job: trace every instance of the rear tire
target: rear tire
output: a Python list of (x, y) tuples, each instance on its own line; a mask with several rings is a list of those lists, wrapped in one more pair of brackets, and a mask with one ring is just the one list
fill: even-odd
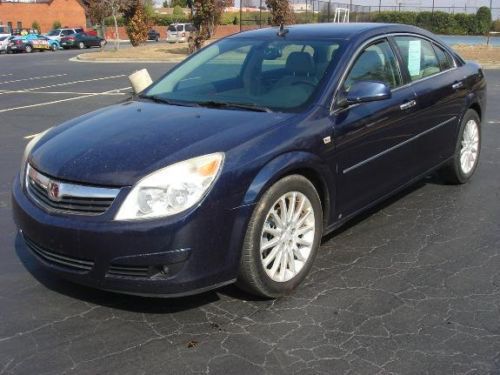
[(31, 46), (27, 45), (25, 48), (25, 52), (28, 53), (32, 53), (33, 50)]
[(323, 216), (321, 202), (314, 185), (302, 175), (291, 175), (280, 180), (266, 191), (255, 208), (247, 228), (242, 251), (237, 286), (250, 293), (267, 298), (277, 298), (289, 294), (301, 283), (310, 271), (317, 253), (322, 235), (322, 229)]
[(448, 184), (463, 184), (470, 180), (477, 167), (479, 160), (481, 145), (481, 121), (479, 115), (475, 110), (469, 109), (465, 114), (461, 122), (460, 129), (458, 134), (455, 152), (452, 160), (439, 171), (441, 176)]
[(84, 49), (85, 48), (85, 44), (83, 42), (79, 42), (78, 46), (80, 50), (81, 49)]

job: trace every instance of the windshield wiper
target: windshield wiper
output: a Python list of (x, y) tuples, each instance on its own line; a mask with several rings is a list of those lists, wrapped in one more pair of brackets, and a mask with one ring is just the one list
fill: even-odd
[(197, 105), (204, 107), (218, 108), (231, 109), (241, 109), (251, 111), (262, 112), (266, 112), (270, 113), (273, 111), (267, 107), (260, 106), (253, 104), (238, 103), (210, 101), (206, 101), (204, 102), (198, 102)]
[(151, 100), (157, 103), (180, 106), (186, 106), (190, 107), (192, 106), (196, 106), (196, 104), (194, 103), (183, 102), (171, 100), (163, 97), (159, 95), (146, 95), (142, 94), (137, 96), (140, 97), (138, 98)]

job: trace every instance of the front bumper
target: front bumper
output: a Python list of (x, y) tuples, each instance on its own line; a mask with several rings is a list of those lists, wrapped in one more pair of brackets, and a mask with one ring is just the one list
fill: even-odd
[(193, 294), (233, 282), (236, 278), (245, 228), (253, 207), (248, 206), (236, 209), (218, 209), (218, 204), (204, 203), (192, 211), (165, 219), (140, 222), (118, 222), (111, 220), (120, 202), (120, 195), (107, 213), (98, 217), (48, 213), (33, 202), (20, 187), (18, 175), (13, 184), (12, 195), (14, 218), (27, 244), (21, 251), (26, 251), (43, 267), (73, 282), (101, 289), (140, 295), (175, 296)]

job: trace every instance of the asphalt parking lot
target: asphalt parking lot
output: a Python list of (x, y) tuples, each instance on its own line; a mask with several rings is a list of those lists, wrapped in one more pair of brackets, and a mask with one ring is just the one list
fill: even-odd
[(90, 64), (67, 61), (79, 51), (0, 56), (0, 374), (102, 374), (106, 373), (147, 374), (225, 373), (230, 374), (340, 374), (344, 373), (459, 374), (500, 374), (500, 136), (500, 70), (486, 72), (489, 85), (489, 106), (483, 124), (483, 146), (480, 164), (473, 182), (460, 187), (444, 185), (433, 175), (325, 238), (311, 276), (292, 296), (276, 301), (256, 300), (231, 286), (197, 296), (175, 299), (152, 299), (114, 294), (74, 285), (48, 274), (29, 261), (11, 218), (10, 184), (18, 168), (23, 150), (30, 136), (63, 121), (126, 99), (130, 91), (127, 75), (145, 66), (156, 79), (172, 66), (167, 64)]

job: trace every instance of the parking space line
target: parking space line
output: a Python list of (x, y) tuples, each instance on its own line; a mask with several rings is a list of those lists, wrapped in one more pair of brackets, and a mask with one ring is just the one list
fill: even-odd
[(63, 94), (76, 95), (91, 95), (95, 94), (104, 95), (109, 95), (111, 96), (116, 95), (126, 95), (126, 93), (116, 92), (103, 93), (87, 92), (74, 92), (66, 91), (44, 92), (46, 91), (40, 92), (35, 91), (17, 90), (7, 90), (1, 91), (0, 89), (0, 94), (15, 94), (19, 93), (28, 94), (50, 94), (59, 95)]
[(104, 92), (86, 95), (75, 97), (64, 99), (53, 101), (40, 103), (29, 105), (4, 109), (1, 109), (0, 112), (1, 113), (19, 110), (32, 108), (46, 106), (59, 103), (78, 100), (101, 95), (107, 93), (126, 90), (132, 88), (130, 87), (125, 87), (125, 88), (110, 90)]
[[(97, 81), (113, 79), (126, 77), (126, 75), (117, 75), (113, 76), (110, 76), (91, 79), (85, 80), (81, 80), (50, 85), (43, 86), (39, 87), (20, 90), (18, 91), (23, 92), (27, 92), (44, 89), (49, 88), (60, 87), (72, 85), (80, 83), (94, 82)], [(0, 92), (0, 95), (4, 94), (4, 92)]]
[(40, 80), (45, 79), (61, 77), (69, 75), (67, 74), (58, 74), (56, 75), (51, 75), (35, 77), (25, 78), (21, 79), (13, 80), (8, 81), (0, 82), (0, 85), (12, 83), (14, 83), (26, 81)]
[(4, 77), (13, 76), (13, 74), (11, 73), (7, 74), (0, 74), (0, 77)]

